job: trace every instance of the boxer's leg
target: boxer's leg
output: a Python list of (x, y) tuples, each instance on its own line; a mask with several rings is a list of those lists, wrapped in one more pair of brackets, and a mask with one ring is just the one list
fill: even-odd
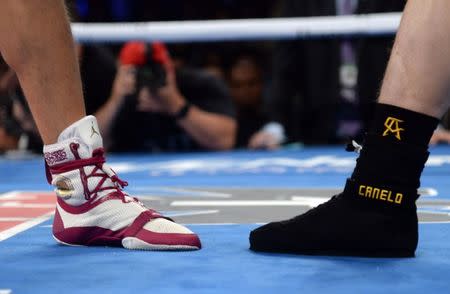
[(450, 2), (441, 0), (432, 1), (410, 0), (407, 4), (387, 69), (374, 119), (364, 141), (364, 146), (354, 171), (343, 192), (324, 204), (292, 219), (286, 221), (270, 223), (253, 231), (250, 236), (251, 249), (258, 251), (289, 252), (302, 254), (331, 255), (393, 256), (402, 257), (413, 256), (418, 242), (417, 216), (415, 203), (421, 173), (428, 156), (427, 146), (430, 138), (441, 116), (449, 105), (450, 73)]

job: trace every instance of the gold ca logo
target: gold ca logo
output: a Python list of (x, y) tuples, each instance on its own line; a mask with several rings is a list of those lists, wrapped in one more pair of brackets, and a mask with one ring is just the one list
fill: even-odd
[(384, 125), (386, 129), (385, 130), (383, 133), (383, 136), (389, 136), (387, 135), (392, 134), (399, 140), (401, 140), (401, 136), (400, 134), (404, 129), (400, 127), (400, 123), (404, 121), (393, 117), (388, 117), (385, 122)]

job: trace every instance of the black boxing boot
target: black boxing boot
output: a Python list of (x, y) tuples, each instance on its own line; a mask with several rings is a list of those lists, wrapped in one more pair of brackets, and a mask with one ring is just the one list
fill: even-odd
[(419, 179), (428, 156), (427, 146), (430, 138), (438, 122), (435, 118), (390, 105), (378, 104), (374, 122), (365, 139), (365, 143), (352, 176), (347, 182), (343, 192), (325, 203), (303, 214), (285, 221), (273, 222), (256, 229), (250, 233), (250, 249), (256, 251), (318, 255), (388, 257), (410, 257), (414, 256), (418, 240), (418, 222), (415, 202), (418, 197), (417, 189), (420, 185)]

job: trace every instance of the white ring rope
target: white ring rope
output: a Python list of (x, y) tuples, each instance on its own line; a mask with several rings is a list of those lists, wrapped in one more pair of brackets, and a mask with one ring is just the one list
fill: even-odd
[(373, 14), (342, 16), (284, 18), (260, 19), (228, 20), (184, 21), (117, 23), (72, 23), (72, 30), (76, 40), (80, 42), (123, 42), (131, 40), (174, 42), (226, 41), (247, 40), (290, 39), (353, 35), (372, 35), (395, 34), (400, 22), (401, 13), (381, 13)]

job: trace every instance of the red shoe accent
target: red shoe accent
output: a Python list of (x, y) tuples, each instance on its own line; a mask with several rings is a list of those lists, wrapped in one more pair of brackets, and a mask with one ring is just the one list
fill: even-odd
[[(147, 208), (137, 199), (129, 196), (121, 190), (129, 184), (119, 179), (113, 170), (106, 165), (103, 148), (98, 148), (92, 151), (92, 156), (87, 158), (86, 149), (80, 149), (80, 144), (73, 142), (66, 145), (62, 145), (61, 150), (57, 147), (47, 147), (49, 151), (47, 155), (46, 169), (48, 178), (57, 188), (57, 194), (62, 196), (57, 198), (57, 206), (53, 226), (53, 235), (58, 242), (68, 245), (101, 246), (122, 246), (128, 249), (159, 250), (192, 250), (202, 248), (198, 236), (183, 226), (175, 224), (170, 218), (165, 217), (153, 210)], [(66, 152), (63, 158), (60, 152)], [(81, 158), (81, 153), (86, 158)], [(65, 160), (55, 160), (61, 158)]]
[[(146, 230), (144, 226), (150, 221), (157, 218), (163, 218), (171, 221), (171, 219), (163, 216), (154, 210), (148, 210), (143, 212), (135, 219), (131, 225), (123, 229), (115, 231), (95, 226), (91, 227), (76, 227), (64, 228), (63, 221), (57, 208), (53, 224), (53, 234), (55, 239), (59, 242), (66, 245), (102, 246), (108, 246), (121, 247), (123, 239), (127, 237), (134, 237), (152, 245), (161, 245), (165, 247), (170, 246), (187, 246), (200, 249), (201, 245), (200, 240), (196, 234), (164, 233), (159, 233)], [(76, 207), (71, 207), (71, 209), (81, 213)], [(83, 208), (82, 211), (88, 211), (89, 209)], [(63, 202), (62, 200), (58, 199), (58, 203)], [(109, 199), (117, 199), (117, 197), (112, 197)]]

